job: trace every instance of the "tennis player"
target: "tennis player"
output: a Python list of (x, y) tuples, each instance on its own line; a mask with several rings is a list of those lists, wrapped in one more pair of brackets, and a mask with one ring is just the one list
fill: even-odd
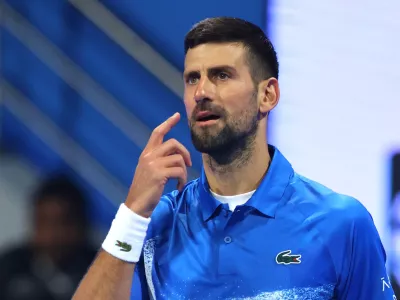
[[(202, 155), (203, 169), (200, 178), (187, 183), (187, 168), (192, 165), (190, 154), (179, 141), (172, 139), (165, 141), (164, 137), (179, 120), (181, 115), (175, 114), (154, 130), (139, 160), (127, 199), (120, 207), (99, 253), (77, 290), (74, 299), (174, 299), (339, 299), (364, 300), (395, 299), (385, 266), (385, 252), (371, 216), (358, 200), (335, 192), (316, 182), (297, 174), (282, 153), (267, 142), (268, 113), (278, 104), (280, 93), (278, 81), (278, 62), (274, 47), (259, 27), (241, 19), (221, 17), (203, 20), (192, 28), (185, 38), (184, 98), (193, 144)], [(178, 179), (177, 191), (162, 196), (165, 183), (172, 178)]]

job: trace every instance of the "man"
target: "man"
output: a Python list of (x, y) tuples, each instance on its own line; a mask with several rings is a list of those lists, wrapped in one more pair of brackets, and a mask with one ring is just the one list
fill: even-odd
[(70, 299), (84, 274), (95, 256), (96, 251), (87, 244), (87, 222), (84, 193), (67, 178), (63, 176), (55, 176), (45, 181), (38, 187), (33, 196), (32, 215), (32, 235), (28, 243), (16, 247), (5, 252), (0, 258), (0, 300), (31, 300), (35, 299), (46, 300), (65, 300)]
[[(233, 18), (213, 18), (199, 22), (187, 35), (185, 41), (185, 104), (194, 145), (202, 154), (203, 170), (200, 178), (186, 184), (186, 168), (192, 164), (188, 151), (176, 140), (163, 141), (164, 137), (179, 120), (179, 114), (174, 115), (154, 130), (140, 158), (127, 199), (121, 206), (100, 252), (76, 293), (74, 299), (129, 299), (151, 298), (157, 299), (394, 299), (385, 268), (385, 253), (370, 215), (357, 200), (337, 193), (294, 172), (290, 164), (276, 148), (267, 144), (267, 126), (268, 114), (279, 101), (278, 64), (275, 50), (260, 28), (248, 22)], [(178, 178), (178, 190), (162, 197), (164, 184), (171, 178)], [(138, 258), (143, 245), (142, 258)]]

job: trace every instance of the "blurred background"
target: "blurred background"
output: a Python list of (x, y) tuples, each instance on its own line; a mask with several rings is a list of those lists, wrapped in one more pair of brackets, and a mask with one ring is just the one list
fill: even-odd
[[(269, 141), (279, 147), (297, 171), (338, 191), (356, 197), (367, 207), (374, 219), (388, 255), (388, 266), (395, 289), (400, 272), (400, 101), (396, 88), (400, 80), (399, 32), (400, 28), (400, 1), (389, 0), (382, 3), (366, 0), (304, 1), (286, 0), (218, 1), (204, 0), (199, 3), (177, 0), (170, 2), (157, 0), (0, 0), (0, 232), (0, 299), (68, 299), (94, 256), (109, 227), (118, 206), (124, 200), (132, 178), (138, 158), (153, 128), (177, 111), (184, 115), (182, 73), (184, 60), (183, 41), (185, 33), (198, 21), (211, 16), (232, 16), (244, 18), (262, 27), (276, 45), (281, 67), (281, 102), (271, 116), (269, 128)], [(191, 179), (197, 177), (201, 169), (201, 161), (190, 142), (187, 120), (183, 119), (167, 138), (175, 137), (191, 151), (194, 165), (190, 172)], [(175, 182), (169, 182), (166, 191), (174, 190)]]

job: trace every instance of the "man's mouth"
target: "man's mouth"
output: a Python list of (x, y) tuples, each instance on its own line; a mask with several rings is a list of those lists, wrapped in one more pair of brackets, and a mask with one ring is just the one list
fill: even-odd
[(219, 115), (212, 112), (206, 111), (200, 111), (196, 116), (196, 122), (202, 122), (200, 123), (211, 121), (215, 121), (219, 119), (220, 119), (220, 117)]

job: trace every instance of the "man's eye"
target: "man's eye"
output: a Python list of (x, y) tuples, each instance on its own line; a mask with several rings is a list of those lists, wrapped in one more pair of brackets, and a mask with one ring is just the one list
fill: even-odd
[(229, 76), (228, 74), (223, 72), (219, 72), (217, 75), (218, 79), (221, 80), (226, 80), (230, 77)]
[(198, 82), (198, 78), (193, 76), (192, 77), (188, 77), (187, 79), (187, 83), (191, 85), (196, 84)]

